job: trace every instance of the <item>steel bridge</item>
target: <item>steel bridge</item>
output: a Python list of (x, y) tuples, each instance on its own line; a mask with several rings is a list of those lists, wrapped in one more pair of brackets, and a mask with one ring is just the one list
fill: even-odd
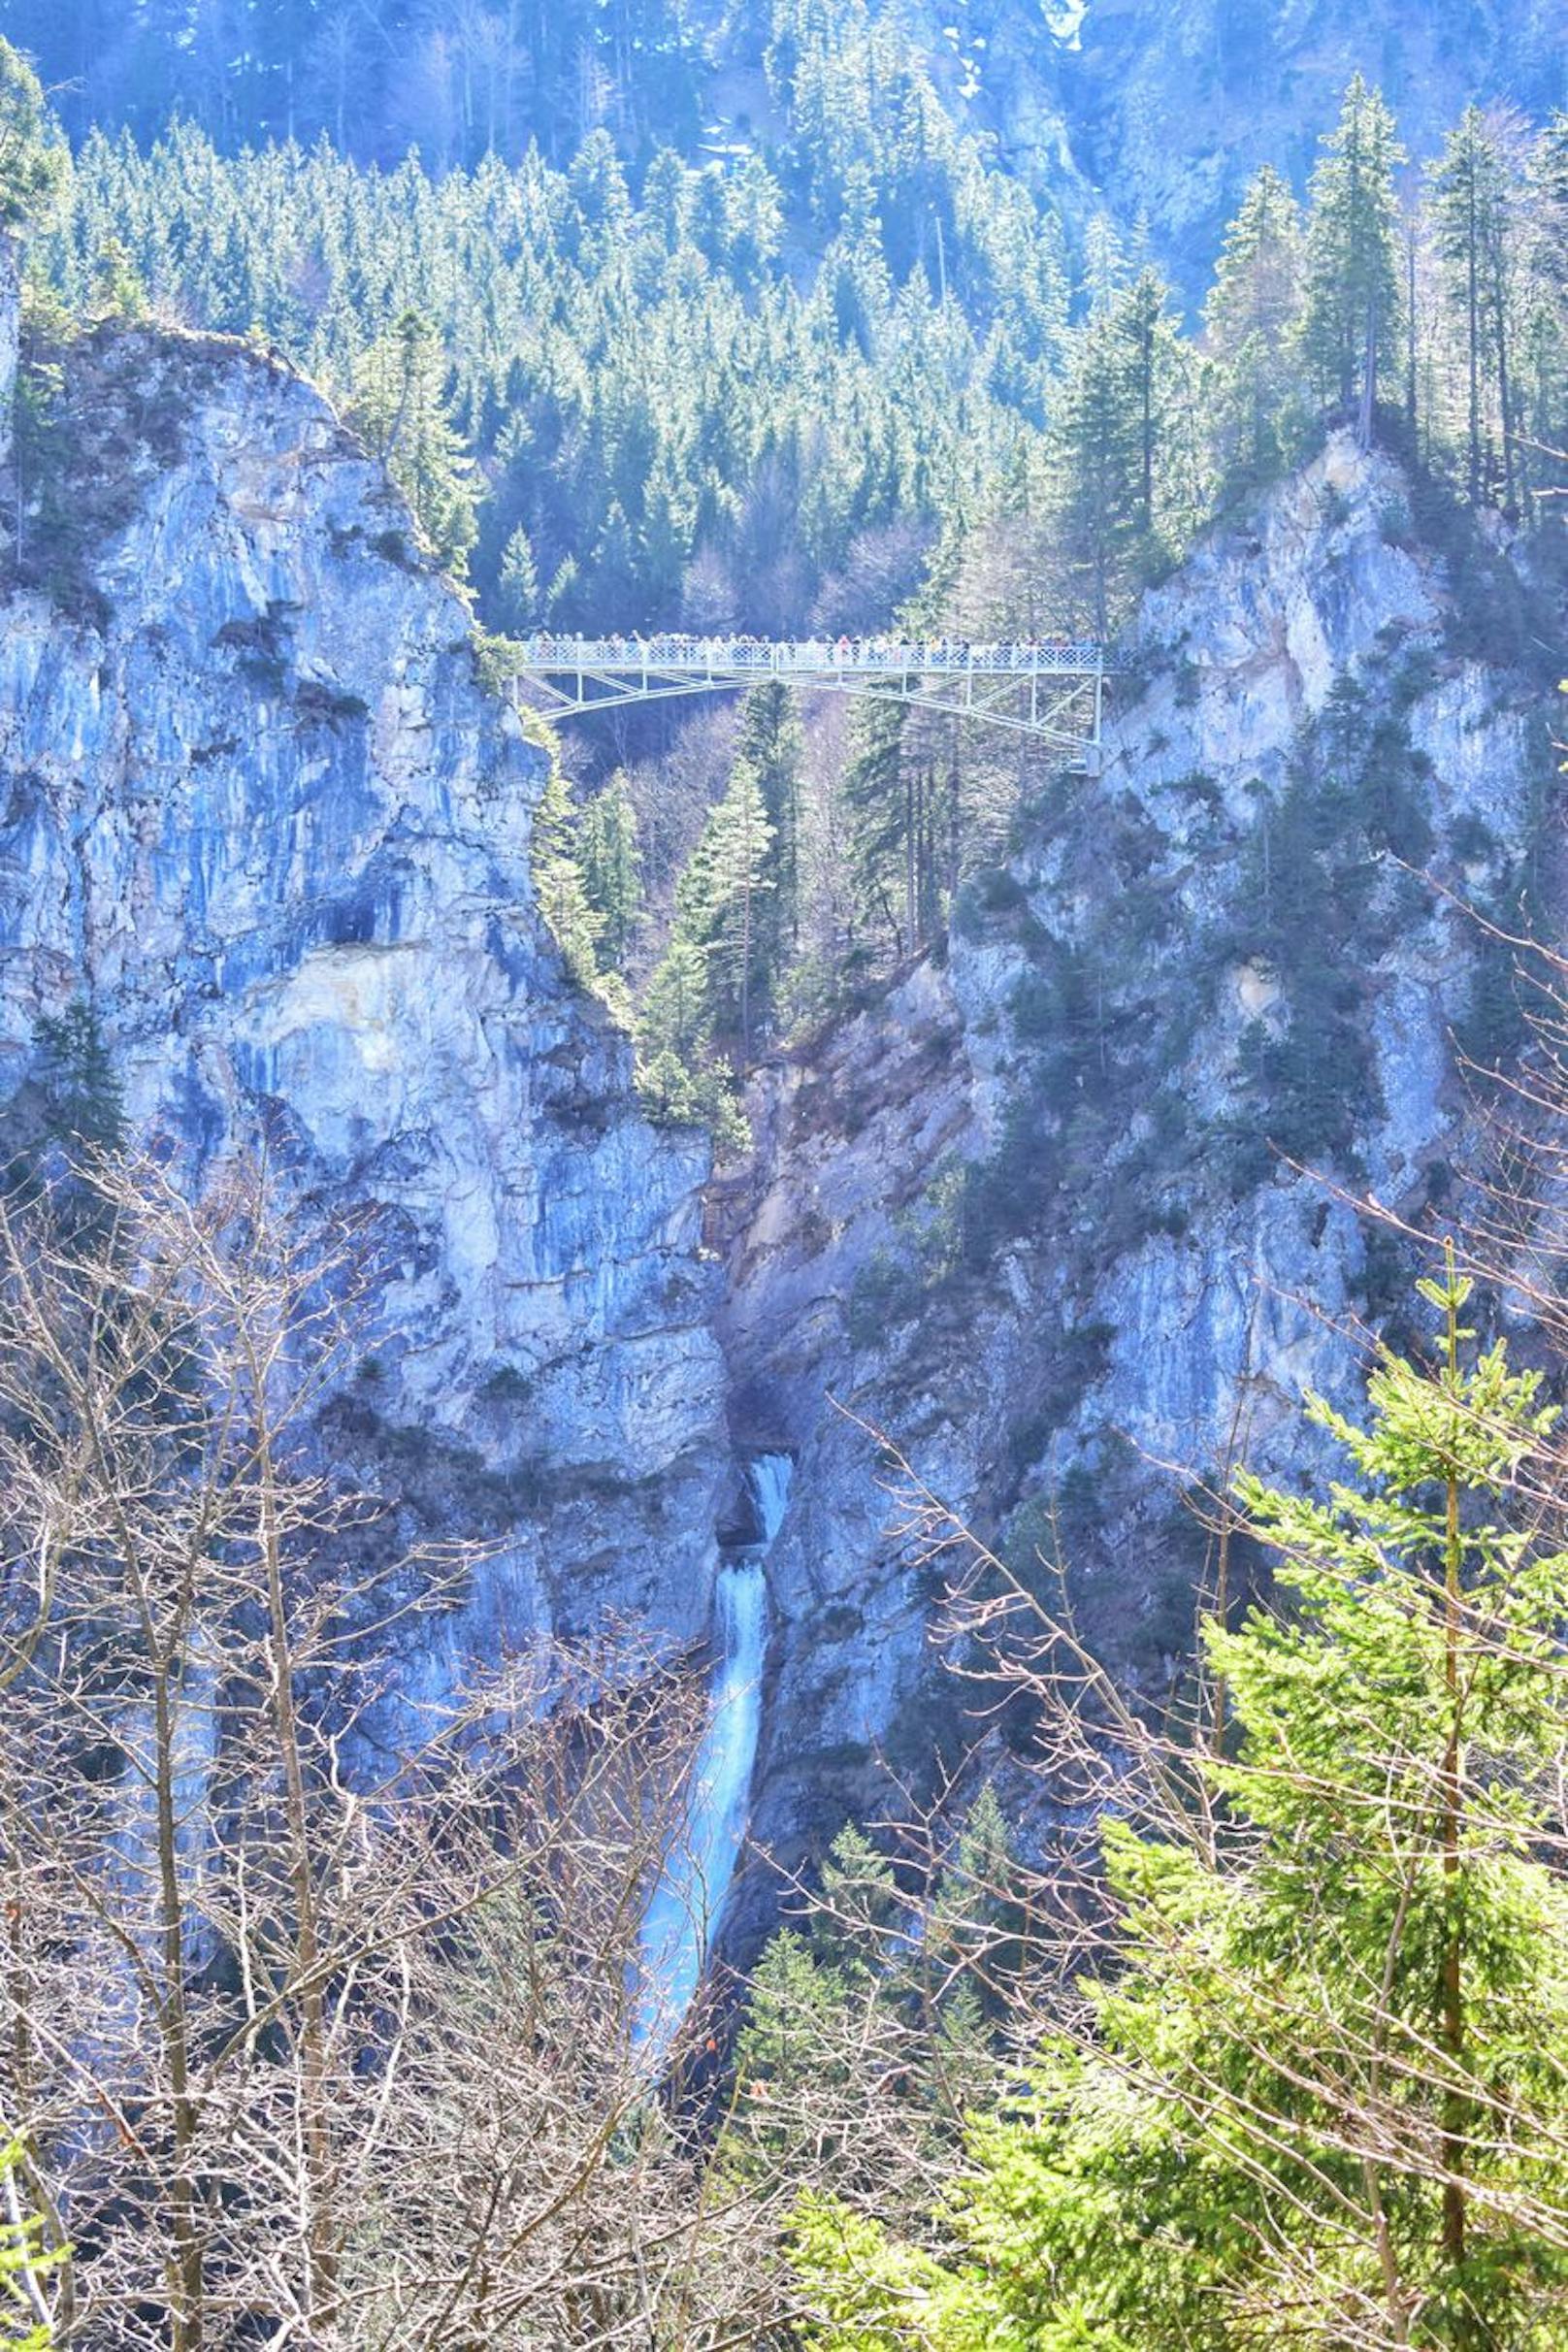
[(744, 689), (772, 677), (804, 691), (836, 693), (980, 722), (1030, 736), (1069, 755), (1069, 765), (1090, 771), (1097, 768), (1107, 681), (1117, 668), (1105, 646), (1095, 641), (1054, 639), (980, 644), (950, 638), (918, 641), (890, 638), (779, 640), (669, 635), (602, 638), (538, 636), (520, 642), (512, 671), (515, 685), (551, 718), (572, 717), (672, 699)]

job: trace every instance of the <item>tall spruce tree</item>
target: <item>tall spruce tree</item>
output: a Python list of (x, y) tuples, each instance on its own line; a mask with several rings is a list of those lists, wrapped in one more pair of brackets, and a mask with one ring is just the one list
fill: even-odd
[(622, 968), (641, 911), (641, 858), (637, 812), (626, 772), (618, 768), (602, 790), (591, 798), (581, 809), (578, 853), (585, 895), (601, 923), (599, 949), (601, 960), (616, 970)]
[(898, 703), (871, 700), (858, 706), (853, 719), (855, 747), (844, 772), (841, 797), (848, 816), (857, 902), (866, 923), (889, 938), (897, 955), (911, 952), (915, 941), (914, 905), (907, 876), (913, 848), (909, 833), (909, 792), (903, 753), (908, 712)]
[(1305, 414), (1296, 343), (1301, 312), (1303, 250), (1300, 211), (1287, 182), (1272, 166), (1264, 166), (1254, 178), (1226, 233), (1205, 316), (1215, 383), (1212, 397), (1221, 478), (1228, 488), (1243, 490), (1274, 476), (1295, 454)]
[(55, 203), (66, 178), (67, 152), (34, 70), (11, 43), (0, 38), (0, 233), (14, 234), (36, 225)]
[(76, 998), (61, 1014), (41, 1016), (35, 1028), (39, 1078), (45, 1100), (45, 1127), (51, 1137), (73, 1154), (112, 1154), (121, 1149), (126, 1133), (123, 1093), (95, 1007), (84, 997)]
[[(647, 987), (640, 1024), (644, 1054), (650, 1067), (667, 1058), (691, 1080), (710, 1059), (716, 1046), (735, 1050), (743, 1068), (749, 1063), (756, 1026), (767, 1008), (772, 976), (768, 929), (761, 912), (772, 890), (771, 856), (773, 833), (755, 770), (745, 759), (735, 760), (724, 797), (713, 806), (676, 886), (673, 918), (667, 949)], [(674, 1092), (668, 1069), (660, 1082), (667, 1096)]]
[(1073, 604), (1075, 617), (1100, 638), (1109, 635), (1140, 580), (1150, 542), (1145, 520), (1145, 443), (1140, 391), (1134, 380), (1132, 349), (1121, 308), (1080, 329), (1058, 401), (1050, 445), (1050, 507), (1057, 553)]
[(774, 836), (755, 767), (742, 756), (735, 761), (726, 793), (710, 814), (695, 854), (691, 877), (701, 903), (701, 938), (708, 959), (708, 989), (715, 1029), (736, 1041), (742, 1070), (750, 1065), (755, 1028), (766, 1011), (773, 968), (763, 908), (774, 890), (770, 859)]
[(742, 706), (737, 755), (755, 773), (773, 838), (772, 874), (774, 884), (764, 918), (774, 970), (800, 946), (801, 813), (803, 736), (795, 696), (785, 681), (774, 679), (751, 688)]
[(503, 626), (517, 636), (527, 636), (539, 626), (543, 600), (528, 532), (521, 524), (510, 533), (504, 549), (498, 576), (498, 596)]
[(1478, 1354), (1463, 1321), (1470, 1290), (1449, 1277), (1420, 1286), (1442, 1326), (1432, 1367), (1385, 1354), (1370, 1383), (1371, 1421), (1362, 1428), (1315, 1399), (1309, 1417), (1346, 1451), (1355, 1477), (1317, 1501), (1240, 1480), (1247, 1530), (1276, 1553), (1279, 1599), (1230, 1630), (1215, 1617), (1202, 1627), (1207, 1663), (1225, 1707), (1182, 1760), (1160, 1741), (1147, 1761), (1166, 1782), (1158, 1835), (1112, 1816), (1102, 1834), (1116, 1937), (1081, 2036), (1049, 2041), (1027, 2092), (972, 2131), (970, 2173), (944, 2203), (945, 2263), (831, 2204), (801, 2212), (800, 2261), (829, 2341), (864, 2352), (1104, 2345), (1106, 2352), (1257, 2352), (1283, 2343), (1438, 2352), (1555, 2352), (1568, 2292), (1568, 1871), (1562, 1791), (1568, 1760), (1568, 1554), (1536, 1534), (1537, 1453), (1553, 1420), (1538, 1373), (1513, 1371), (1501, 1343)]
[(1361, 445), (1370, 446), (1378, 393), (1396, 367), (1396, 341), (1402, 299), (1394, 171), (1403, 159), (1391, 115), (1380, 94), (1357, 74), (1348, 88), (1337, 126), (1327, 138), (1311, 180), (1303, 349), (1323, 390), (1346, 408), (1356, 407)]
[(532, 871), (539, 908), (571, 971), (583, 988), (594, 989), (600, 978), (600, 943), (604, 931), (604, 917), (590, 898), (584, 877), (581, 844), (582, 819), (563, 771), (552, 762), (534, 818)]
[(1178, 327), (1170, 307), (1170, 289), (1156, 271), (1145, 269), (1113, 314), (1127, 348), (1128, 397), (1134, 416), (1138, 463), (1137, 522), (1145, 540), (1153, 547), (1157, 529), (1157, 487), (1158, 454), (1168, 419), (1173, 376), (1179, 356)]
[(1511, 376), (1513, 314), (1512, 290), (1516, 260), (1516, 196), (1500, 148), (1479, 108), (1472, 105), (1447, 140), (1443, 154), (1431, 170), (1432, 214), (1448, 315), (1458, 324), (1464, 357), (1466, 481), (1472, 505), (1492, 494), (1513, 506), (1515, 482)]
[(460, 569), (477, 535), (472, 470), (453, 426), (444, 394), (445, 357), (434, 329), (416, 311), (409, 310), (364, 353), (356, 368), (351, 418), (402, 489), (430, 546), (444, 565)]

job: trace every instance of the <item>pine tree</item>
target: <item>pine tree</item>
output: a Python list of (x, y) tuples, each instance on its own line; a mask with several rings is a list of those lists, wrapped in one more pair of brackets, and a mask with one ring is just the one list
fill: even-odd
[(1479, 109), (1472, 105), (1448, 139), (1443, 155), (1430, 171), (1433, 220), (1448, 310), (1459, 323), (1465, 361), (1466, 481), (1472, 505), (1480, 502), (1489, 488), (1500, 488), (1504, 505), (1514, 504), (1515, 474), (1511, 382), (1512, 285), (1515, 269), (1515, 200), (1504, 159)]
[(553, 760), (534, 818), (532, 870), (539, 909), (570, 969), (582, 988), (595, 989), (600, 980), (599, 945), (604, 930), (604, 919), (592, 902), (585, 884), (580, 845), (581, 816), (572, 798), (568, 780)]
[(908, 713), (900, 703), (873, 700), (858, 706), (853, 718), (855, 749), (843, 774), (842, 796), (850, 826), (850, 850), (858, 902), (872, 926), (885, 929), (897, 956), (913, 952), (917, 912), (908, 875), (913, 849), (909, 826), (909, 793), (903, 748)]
[(744, 759), (735, 761), (724, 798), (710, 809), (695, 848), (677, 882), (670, 937), (643, 996), (638, 1025), (643, 1092), (662, 1115), (678, 1121), (706, 1120), (724, 1146), (742, 1146), (747, 1132), (735, 1096), (735, 1071), (724, 1046), (737, 1048), (742, 1070), (749, 1064), (754, 1029), (773, 979), (762, 909), (771, 890), (770, 859), (772, 833), (755, 771)]
[(503, 626), (511, 634), (525, 637), (539, 627), (542, 601), (532, 548), (526, 529), (521, 524), (507, 537), (498, 575), (498, 596)]
[(1083, 285), (1090, 318), (1096, 321), (1109, 316), (1127, 292), (1130, 275), (1124, 242), (1109, 214), (1100, 210), (1091, 216), (1085, 235)]
[(0, 38), (0, 233), (25, 231), (45, 219), (57, 200), (67, 176), (67, 153), (34, 70), (10, 43)]
[(773, 887), (769, 865), (773, 834), (755, 768), (742, 757), (735, 762), (726, 793), (710, 813), (677, 898), (677, 925), (681, 919), (681, 892), (685, 893), (690, 922), (707, 956), (709, 1003), (715, 1031), (737, 1039), (742, 1068), (749, 1067), (754, 1022), (765, 1001), (772, 974), (761, 907)]
[(800, 935), (802, 731), (793, 691), (781, 680), (769, 680), (749, 690), (742, 706), (737, 752), (756, 776), (773, 836), (773, 888), (763, 919), (768, 929), (769, 960), (774, 970), (781, 970), (786, 955), (798, 949)]
[(1177, 328), (1171, 311), (1169, 288), (1155, 271), (1145, 270), (1112, 315), (1128, 348), (1128, 392), (1135, 412), (1138, 460), (1138, 528), (1152, 546), (1157, 529), (1156, 505), (1157, 455), (1169, 412), (1169, 389), (1177, 353)]
[(429, 544), (444, 565), (460, 566), (477, 536), (471, 465), (462, 455), (444, 397), (445, 359), (434, 331), (417, 312), (406, 310), (393, 332), (371, 345), (357, 365), (350, 417), (403, 491)]
[(1142, 577), (1150, 543), (1145, 522), (1146, 451), (1140, 395), (1133, 378), (1131, 349), (1118, 313), (1114, 312), (1081, 329), (1075, 340), (1068, 375), (1061, 389), (1051, 439), (1049, 502), (1056, 548), (1078, 614), (1096, 637), (1105, 638), (1120, 619)]
[(677, 252), (684, 239), (689, 206), (688, 174), (679, 156), (668, 147), (659, 147), (649, 161), (643, 181), (642, 204), (644, 217), (660, 249), (669, 255)]
[(104, 1038), (97, 1011), (85, 998), (78, 998), (61, 1014), (41, 1017), (34, 1033), (39, 1060), (39, 1077), (46, 1102), (45, 1121), (47, 1131), (72, 1154), (113, 1154), (123, 1146), (126, 1130), (122, 1088)]
[(585, 897), (600, 921), (599, 949), (600, 959), (613, 969), (623, 969), (632, 937), (641, 912), (641, 862), (637, 812), (625, 771), (617, 768), (607, 783), (582, 807), (580, 827), (580, 865)]
[(800, 2215), (800, 2258), (834, 2343), (967, 2352), (995, 2343), (1256, 2352), (1282, 2341), (1476, 2352), (1554, 2352), (1568, 2290), (1568, 2090), (1557, 2056), (1568, 2040), (1568, 1893), (1560, 1795), (1568, 1744), (1568, 1555), (1533, 1532), (1537, 1454), (1553, 1421), (1537, 1372), (1514, 1372), (1502, 1343), (1476, 1354), (1463, 1322), (1469, 1288), (1449, 1275), (1420, 1288), (1442, 1323), (1431, 1369), (1386, 1353), (1372, 1378), (1365, 1428), (1314, 1399), (1309, 1417), (1346, 1452), (1355, 1475), (1320, 1502), (1240, 1480), (1247, 1530), (1277, 1554), (1280, 1602), (1229, 1631), (1215, 1617), (1202, 1629), (1209, 1673), (1226, 1693), (1227, 1719), (1180, 1760), (1159, 1742), (1150, 1769), (1187, 1779), (1159, 1808), (1162, 1836), (1110, 1817), (1102, 1841), (1117, 1913), (1115, 1962), (1085, 1985), (1090, 2030), (1047, 2041), (1027, 2094), (974, 2126), (969, 2175), (945, 2204), (957, 2249), (946, 2265), (824, 2204)]
[(973, 1947), (977, 1957), (984, 1951), (994, 1957), (996, 1928), (1011, 1910), (1011, 1891), (1015, 1871), (1010, 1836), (994, 1785), (988, 1780), (971, 1805), (936, 1883), (930, 1935), (945, 1956)]
[(889, 1861), (853, 1821), (837, 1832), (823, 1867), (820, 1907), (813, 1920), (813, 1945), (823, 1958), (834, 1960), (854, 1974), (885, 1975), (897, 1952), (897, 1939), (891, 1932), (900, 1905), (898, 1883)]
[(1255, 176), (1226, 235), (1204, 316), (1219, 381), (1214, 405), (1220, 438), (1219, 462), (1223, 479), (1241, 489), (1270, 479), (1295, 455), (1303, 415), (1295, 347), (1301, 313), (1303, 253), (1300, 212), (1287, 182), (1268, 165)]
[(722, 268), (727, 256), (729, 244), (729, 212), (723, 173), (718, 166), (710, 166), (696, 177), (690, 203), (688, 232), (693, 245), (714, 268)]
[(602, 128), (591, 131), (576, 152), (568, 175), (569, 191), (579, 217), (596, 250), (608, 253), (627, 233), (631, 217), (631, 201), (624, 173), (612, 138)]
[(745, 2018), (735, 2046), (735, 2075), (741, 2103), (742, 2127), (728, 2134), (721, 2163), (743, 2176), (790, 2165), (809, 2130), (807, 2111), (822, 2108), (824, 2092), (844, 2087), (850, 2075), (842, 2030), (850, 1993), (841, 1971), (795, 1930), (784, 1930), (772, 1938), (748, 1977)]
[(146, 286), (124, 245), (116, 238), (109, 238), (100, 245), (94, 259), (91, 310), (94, 320), (135, 321), (146, 317), (148, 306)]
[(1357, 74), (1349, 86), (1336, 129), (1323, 141), (1323, 153), (1312, 176), (1307, 241), (1307, 290), (1302, 333), (1304, 351), (1321, 383), (1346, 408), (1358, 402), (1358, 426), (1362, 446), (1369, 446), (1380, 387), (1394, 367), (1401, 304), (1397, 204), (1392, 176), (1403, 158), (1390, 114), (1380, 94)]

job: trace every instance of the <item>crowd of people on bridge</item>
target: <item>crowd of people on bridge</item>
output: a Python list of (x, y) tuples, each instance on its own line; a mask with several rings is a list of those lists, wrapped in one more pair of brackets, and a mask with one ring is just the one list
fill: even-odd
[(544, 667), (679, 668), (721, 671), (821, 672), (838, 669), (924, 674), (938, 670), (1021, 674), (1100, 669), (1104, 659), (1100, 645), (1062, 637), (978, 643), (950, 637), (919, 640), (874, 636), (775, 640), (745, 635), (708, 636), (669, 632), (589, 638), (582, 636), (536, 635), (523, 641), (525, 663)]

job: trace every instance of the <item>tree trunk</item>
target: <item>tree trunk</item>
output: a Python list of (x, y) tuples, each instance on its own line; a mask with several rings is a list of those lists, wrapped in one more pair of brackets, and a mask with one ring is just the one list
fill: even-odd
[(171, 1671), (166, 1656), (155, 1666), (153, 1693), (153, 1766), (162, 1973), (158, 2025), (170, 2083), (174, 2145), (170, 2204), (174, 2248), (169, 2276), (172, 2352), (199, 2352), (204, 2340), (204, 2251), (198, 2223), (192, 2165), (197, 2130), (197, 2107), (191, 2092), (189, 2038), (185, 1997), (182, 1896), (180, 1881), (176, 1740)]
[[(1449, 1723), (1441, 1779), (1442, 1841), (1446, 1915), (1440, 2001), (1440, 2037), (1446, 2059), (1455, 2074), (1463, 2065), (1465, 2049), (1461, 1831), (1463, 1803), (1462, 1705), (1460, 1655), (1462, 1610), (1459, 1486), (1456, 1469), (1451, 1468), (1448, 1478), (1444, 1604), (1445, 1685)], [(1459, 2273), (1466, 2259), (1468, 2225), (1465, 2174), (1468, 2103), (1457, 2083), (1451, 2081), (1442, 2101), (1441, 2146), (1443, 2177), (1442, 2251), (1451, 2272)], [(1457, 1384), (1459, 1353), (1458, 1311), (1454, 1289), (1453, 1245), (1448, 1251), (1450, 1297), (1446, 1354), (1452, 1381)], [(1464, 2352), (1476, 2339), (1462, 2307), (1456, 2308), (1454, 2345)]]
[(1369, 296), (1366, 312), (1360, 405), (1357, 434), (1358, 444), (1363, 452), (1370, 451), (1373, 443), (1377, 373), (1379, 352), (1379, 323), (1375, 297)]

